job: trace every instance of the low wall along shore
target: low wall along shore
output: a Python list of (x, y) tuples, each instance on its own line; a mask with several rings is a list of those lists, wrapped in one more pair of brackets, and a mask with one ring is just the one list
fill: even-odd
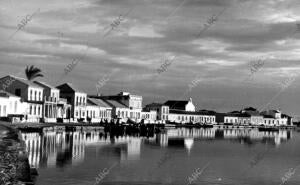
[(0, 185), (12, 185), (33, 184), (30, 172), (30, 168), (28, 160), (28, 156), (26, 152), (26, 148), (25, 144), (21, 139), (20, 135), (18, 134), (18, 130), (14, 129), (8, 124), (0, 121)]

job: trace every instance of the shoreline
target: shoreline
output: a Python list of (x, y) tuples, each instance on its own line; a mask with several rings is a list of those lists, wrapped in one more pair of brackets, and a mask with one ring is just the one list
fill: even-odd
[(104, 129), (107, 127), (122, 127), (126, 126), (141, 127), (142, 125), (147, 127), (166, 128), (223, 128), (228, 129), (232, 128), (247, 129), (251, 128), (266, 129), (289, 129), (295, 130), (299, 128), (300, 130), (300, 127), (296, 126), (297, 125), (289, 126), (273, 126), (251, 125), (237, 125), (215, 124), (211, 125), (187, 124), (120, 124), (118, 125), (114, 124), (115, 125), (106, 124), (108, 125), (96, 123), (92, 124), (86, 123), (7, 123), (7, 125), (19, 130), (34, 129), (44, 129), (55, 127), (60, 127), (71, 128), (82, 127), (88, 129), (88, 128), (99, 129)]
[(22, 139), (20, 134), (18, 130), (5, 122), (0, 122), (0, 147), (1, 145), (0, 151), (1, 155), (0, 156), (0, 184), (10, 184), (25, 185), (33, 184), (33, 176), (31, 175), (31, 171), (28, 159), (28, 156), (25, 143)]

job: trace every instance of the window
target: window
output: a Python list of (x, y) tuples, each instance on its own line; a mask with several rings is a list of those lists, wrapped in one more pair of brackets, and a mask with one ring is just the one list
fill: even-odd
[(78, 111), (76, 111), (76, 117), (78, 117)]
[(30, 115), (32, 115), (32, 106), (30, 104), (29, 111)]
[(85, 98), (83, 98), (83, 105), (85, 105)]
[(95, 111), (93, 111), (93, 116), (95, 119)]
[(17, 113), (17, 106), (18, 102), (16, 100), (15, 102), (14, 109), (14, 113)]
[(82, 102), (82, 97), (80, 97), (79, 103), (81, 106)]
[(38, 115), (40, 115), (40, 105), (38, 108)]
[(36, 102), (37, 98), (37, 91), (35, 91), (34, 94), (34, 99)]
[(3, 109), (3, 113), (5, 117), (6, 115), (6, 105), (4, 105)]
[(31, 89), (30, 91), (30, 99), (28, 100), (32, 100), (32, 94), (33, 94)]
[(17, 88), (19, 89), (15, 89), (15, 95), (17, 96), (21, 96), (21, 89)]
[(36, 106), (33, 106), (33, 109), (34, 113), (32, 114), (36, 115)]
[(85, 116), (85, 112), (82, 112), (82, 116), (84, 117)]
[(39, 92), (39, 100), (42, 101), (41, 92)]
[(0, 106), (0, 118), (1, 116), (1, 104)]

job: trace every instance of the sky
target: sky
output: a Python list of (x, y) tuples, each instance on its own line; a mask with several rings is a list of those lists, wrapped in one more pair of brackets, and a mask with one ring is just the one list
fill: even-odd
[(300, 4), (299, 0), (50, 0), (28, 0), (24, 1), (8, 0), (0, 0), (0, 77), (10, 74), (25, 78), (24, 69), (29, 65), (33, 65), (41, 69), (44, 77), (36, 79), (54, 85), (70, 82), (89, 94), (94, 94), (98, 92), (105, 95), (126, 91), (143, 96), (143, 105), (153, 102), (164, 102), (168, 100), (186, 100), (191, 97), (198, 109), (212, 109), (222, 112), (237, 110), (250, 106), (260, 109), (279, 109), (294, 116), (300, 115), (300, 88), (298, 76), (300, 72), (299, 51), (300, 26), (297, 27)]

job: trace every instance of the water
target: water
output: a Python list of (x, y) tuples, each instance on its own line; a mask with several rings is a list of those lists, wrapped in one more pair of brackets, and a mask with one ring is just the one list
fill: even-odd
[(50, 130), (39, 133), (22, 133), (29, 153), (30, 166), (37, 168), (39, 175), (36, 180), (36, 185), (92, 185), (96, 184), (111, 185), (125, 185), (129, 184), (140, 185), (152, 184), (181, 185), (190, 184), (213, 185), (270, 185), (283, 184), (296, 185), (300, 184), (300, 169), (297, 168), (300, 163), (300, 133), (293, 131), (281, 130), (277, 132), (261, 132), (256, 129), (223, 129), (217, 128), (195, 129), (180, 129), (168, 129), (165, 133), (157, 134), (152, 137), (122, 136), (117, 137), (98, 129), (69, 132)]

